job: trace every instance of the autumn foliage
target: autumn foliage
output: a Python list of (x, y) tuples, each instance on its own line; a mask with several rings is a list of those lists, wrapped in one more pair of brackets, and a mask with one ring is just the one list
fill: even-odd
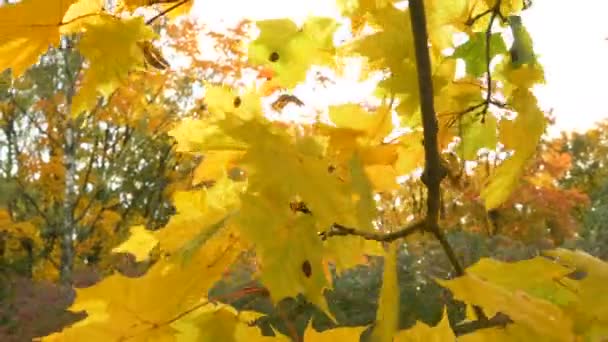
[[(608, 315), (604, 285), (608, 280), (608, 264), (580, 250), (562, 248), (579, 236), (582, 212), (597, 202), (583, 180), (572, 180), (576, 157), (567, 141), (543, 139), (548, 120), (531, 89), (545, 78), (534, 51), (534, 45), (519, 16), (527, 2), (511, 0), (408, 1), (338, 1), (343, 20), (312, 16), (300, 25), (288, 18), (245, 22), (224, 30), (214, 30), (187, 15), (193, 0), (125, 1), (106, 7), (101, 0), (26, 0), (0, 6), (0, 71), (4, 70), (0, 109), (5, 150), (0, 217), (0, 257), (15, 270), (25, 260), (21, 278), (58, 282), (68, 308), (57, 325), (17, 333), (47, 341), (258, 341), (275, 340), (334, 341), (492, 340), (601, 341), (608, 337)], [(356, 269), (381, 267), (373, 320), (351, 325), (336, 308), (335, 286)], [(432, 322), (403, 314), (406, 280), (402, 275), (404, 254), (427, 273), (415, 273), (435, 293), (442, 308)], [(353, 64), (359, 67), (356, 83), (379, 78), (372, 95), (352, 101), (313, 104), (299, 92), (307, 87), (320, 95), (346, 75)], [(268, 304), (283, 322), (277, 325), (264, 310), (235, 304), (235, 299), (252, 295)], [(315, 311), (302, 322), (286, 315), (281, 306), (289, 300)], [(244, 272), (251, 278), (228, 293), (217, 293), (218, 286)], [(486, 256), (457, 239), (499, 242)], [(520, 243), (535, 250), (525, 257), (495, 255)], [(456, 45), (454, 34), (468, 37)], [(514, 41), (507, 47), (506, 32)], [(338, 44), (337, 35), (348, 36)]]

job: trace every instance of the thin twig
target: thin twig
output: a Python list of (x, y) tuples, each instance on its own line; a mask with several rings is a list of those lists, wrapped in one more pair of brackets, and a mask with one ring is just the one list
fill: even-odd
[(158, 19), (163, 16), (189, 1), (193, 1), (191, 0), (182, 0), (175, 4), (162, 11), (150, 19), (146, 21), (145, 25), (149, 25), (151, 24)]
[(403, 228), (393, 232), (389, 233), (373, 232), (361, 231), (354, 228), (346, 227), (339, 224), (334, 224), (329, 231), (320, 233), (320, 236), (324, 239), (334, 236), (345, 236), (349, 235), (362, 237), (367, 240), (372, 240), (382, 242), (391, 242), (401, 238), (406, 237), (414, 233), (422, 231), (426, 224), (426, 220), (418, 220)]
[(498, 0), (495, 5), (492, 9), (492, 14), (487, 28), (485, 34), (486, 44), (485, 48), (486, 68), (486, 80), (487, 86), (486, 99), (485, 104), (481, 113), (482, 117), (481, 122), (484, 123), (486, 115), (490, 105), (492, 96), (492, 85), (491, 62), (491, 47), (492, 27), (495, 19), (498, 13), (500, 13), (500, 0)]
[(494, 10), (491, 8), (488, 9), (468, 19), (465, 24), (468, 26), (472, 26), (475, 22), (483, 17), (488, 14), (492, 12)]
[(474, 332), (478, 330), (496, 327), (505, 327), (507, 324), (512, 323), (512, 320), (507, 316), (501, 313), (497, 313), (495, 316), (489, 319), (485, 319), (471, 321), (459, 324), (454, 326), (453, 330), (456, 336), (460, 336), (468, 334)]

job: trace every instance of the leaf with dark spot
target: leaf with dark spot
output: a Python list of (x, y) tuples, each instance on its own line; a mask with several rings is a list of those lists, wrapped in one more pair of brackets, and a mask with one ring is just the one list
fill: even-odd
[(305, 260), (302, 264), (302, 271), (307, 278), (309, 278), (312, 274), (312, 267), (309, 261), (307, 260)]

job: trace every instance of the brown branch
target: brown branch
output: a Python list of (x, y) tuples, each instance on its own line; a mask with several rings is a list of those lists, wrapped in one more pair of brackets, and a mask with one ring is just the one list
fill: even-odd
[(498, 0), (496, 4), (490, 8), (474, 16), (469, 18), (465, 23), (465, 25), (470, 26), (471, 26), (480, 19), (485, 16), (491, 13), (495, 16), (499, 17), (503, 23), (507, 23), (507, 20), (500, 11), (500, 4), (501, 0)]
[[(146, 25), (150, 25), (151, 24), (158, 19), (163, 16), (184, 4), (192, 0), (183, 0), (178, 2), (172, 6), (162, 11), (161, 12), (150, 19), (146, 21)], [(172, 1), (168, 1), (165, 3), (170, 2)]]
[(79, 192), (76, 196), (73, 206), (72, 210), (74, 215), (80, 201), (83, 197), (86, 191), (86, 186), (89, 181), (96, 155), (96, 153), (99, 141), (99, 135), (95, 135), (95, 139), (89, 158), (86, 169), (84, 178), (81, 185)]
[[(421, 179), (427, 188), (427, 200), (426, 229), (433, 234), (440, 243), (455, 271), (456, 275), (462, 276), (465, 272), (454, 251), (441, 230), (439, 223), (440, 201), (440, 182), (446, 177), (447, 172), (441, 160), (438, 142), (438, 124), (434, 106), (434, 96), (428, 40), (428, 34), (423, 0), (410, 0), (409, 4), (411, 25), (414, 38), (415, 55), (418, 74), (418, 82), (423, 129), (425, 158), (425, 167)], [(479, 307), (474, 307), (479, 320), (487, 320), (486, 316)]]
[(468, 26), (472, 26), (475, 22), (488, 14), (494, 10), (491, 8), (490, 8), (474, 16), (469, 18), (465, 23)]
[(26, 187), (18, 178), (14, 178), (14, 179), (16, 183), (21, 189), (20, 194), (26, 201), (30, 203), (30, 204), (38, 214), (38, 215), (42, 217), (48, 225), (52, 225), (52, 221), (50, 219), (46, 214), (40, 207), (34, 198), (29, 194), (28, 195)]
[(438, 225), (440, 204), (440, 183), (447, 173), (441, 161), (437, 136), (439, 129), (434, 107), (434, 94), (431, 73), (431, 66), (428, 43), (428, 35), (427, 31), (424, 5), (422, 0), (414, 0), (409, 2), (410, 12), (410, 16), (414, 38), (416, 61), (418, 72), (418, 82), (423, 130), (425, 157), (425, 167), (422, 177), (422, 181), (428, 189), (426, 222), (427, 228), (431, 232), (440, 230)]
[(487, 28), (485, 34), (486, 44), (485, 48), (486, 68), (486, 78), (487, 88), (485, 104), (481, 112), (482, 118), (481, 122), (484, 123), (486, 115), (490, 105), (492, 97), (492, 84), (491, 61), (491, 47), (492, 27), (495, 19), (498, 14), (500, 14), (500, 6), (501, 0), (497, 0), (495, 6), (491, 9), (492, 11), (491, 17)]
[(329, 231), (320, 233), (320, 236), (324, 239), (334, 236), (345, 236), (349, 235), (362, 237), (367, 240), (372, 240), (382, 242), (391, 242), (401, 238), (406, 237), (414, 233), (422, 231), (425, 227), (426, 223), (424, 220), (419, 220), (414, 222), (407, 226), (399, 230), (389, 233), (373, 232), (361, 231), (354, 228), (348, 227), (338, 224), (334, 224)]

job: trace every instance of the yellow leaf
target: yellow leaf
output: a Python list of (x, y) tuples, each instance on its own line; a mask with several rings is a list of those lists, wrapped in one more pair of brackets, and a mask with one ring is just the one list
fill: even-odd
[(238, 224), (243, 235), (256, 246), (256, 251), (261, 263), (261, 281), (268, 288), (273, 301), (277, 302), (286, 297), (294, 297), (301, 293), (309, 300), (330, 315), (322, 290), (330, 285), (324, 274), (322, 259), (323, 247), (314, 224), (314, 219), (309, 215), (304, 216), (293, 215), (287, 205), (279, 207), (267, 198), (245, 194), (238, 218)]
[(344, 341), (342, 342), (351, 341), (359, 341), (360, 336), (367, 327), (348, 327), (338, 328), (327, 330), (320, 332), (314, 330), (311, 323), (309, 323), (304, 333), (304, 341), (325, 342)]
[(559, 285), (565, 286), (565, 290), (570, 291), (576, 294), (578, 298), (577, 303), (569, 303), (566, 308), (575, 322), (576, 330), (590, 340), (601, 340), (608, 336), (608, 300), (605, 294), (608, 281), (608, 263), (594, 257), (582, 251), (573, 251), (560, 248), (560, 249), (544, 252), (544, 254), (555, 257), (557, 262), (566, 266), (574, 270), (578, 276), (571, 277), (566, 276), (559, 279)]
[(217, 118), (224, 118), (227, 113), (235, 113), (244, 119), (249, 119), (262, 114), (262, 106), (259, 94), (258, 94), (253, 91), (249, 91), (242, 95), (227, 86), (219, 86), (208, 84), (210, 85), (205, 85), (205, 103), (207, 106), (209, 112)]
[(421, 322), (417, 321), (415, 325), (411, 328), (406, 330), (402, 330), (397, 333), (393, 342), (433, 342), (456, 341), (456, 337), (450, 326), (447, 313), (447, 309), (445, 309), (441, 320), (435, 327), (431, 327)]
[(525, 166), (526, 160), (522, 154), (516, 154), (500, 164), (500, 165), (491, 177), (481, 192), (481, 197), (484, 198), (485, 206), (486, 210), (490, 210), (498, 207), (508, 199), (520, 180)]
[(415, 170), (415, 169), (424, 165), (424, 147), (422, 144), (422, 132), (414, 132), (404, 136), (400, 139), (402, 144), (398, 151), (399, 155), (395, 164), (395, 168), (398, 175), (404, 175), (410, 173)]
[(144, 57), (143, 52), (138, 42), (154, 39), (156, 35), (152, 29), (144, 23), (143, 17), (136, 17), (127, 19), (105, 16), (96, 21), (84, 24), (86, 33), (79, 43), (79, 49), (82, 54), (90, 63), (90, 67), (86, 71), (81, 88), (75, 96), (73, 102), (72, 113), (75, 117), (83, 111), (89, 110), (95, 105), (98, 95), (109, 96), (127, 77), (130, 71), (143, 67), (144, 63)]
[(173, 130), (169, 131), (169, 135), (175, 138), (177, 142), (177, 152), (197, 152), (215, 150), (245, 150), (246, 144), (238, 141), (222, 132), (220, 127), (212, 122), (188, 118), (184, 118)]
[(378, 192), (397, 190), (400, 186), (397, 182), (397, 177), (398, 175), (394, 167), (389, 165), (371, 165), (365, 167), (365, 172), (371, 183), (374, 190)]
[(516, 323), (523, 325), (543, 336), (549, 336), (556, 341), (572, 341), (574, 337), (572, 329), (572, 322), (562, 310), (550, 302), (532, 297), (522, 291), (511, 292), (493, 283), (486, 281), (475, 275), (470, 274), (451, 280), (435, 280), (441, 285), (451, 290), (455, 298), (469, 304), (480, 306), (491, 316), (499, 312), (506, 314)]
[(131, 227), (130, 231), (130, 235), (128, 239), (118, 246), (111, 250), (115, 253), (129, 253), (134, 255), (137, 262), (146, 260), (149, 256), (150, 251), (158, 244), (158, 241), (151, 232), (149, 232), (144, 226), (140, 225)]
[(250, 326), (248, 321), (243, 317), (251, 313), (255, 316), (260, 316), (260, 314), (251, 312), (238, 312), (233, 307), (223, 304), (216, 304), (209, 303), (188, 314), (172, 324), (180, 333), (176, 336), (178, 341), (182, 341), (186, 342), (191, 341), (232, 341), (236, 342), (243, 341), (262, 342), (269, 341), (289, 341), (285, 336), (278, 334), (274, 337), (267, 336), (263, 336), (259, 328), (255, 326)]
[(487, 341), (498, 342), (527, 341), (548, 342), (553, 342), (557, 340), (549, 336), (540, 335), (530, 328), (521, 324), (515, 323), (510, 323), (504, 327), (500, 327), (485, 329), (481, 329), (458, 337), (458, 342), (485, 342)]
[(364, 109), (361, 105), (355, 104), (344, 104), (337, 106), (331, 106), (329, 109), (329, 116), (332, 122), (339, 128), (345, 128), (363, 132), (374, 140), (380, 141), (391, 132), (393, 127), (392, 123), (391, 112), (386, 107), (382, 107), (374, 112), (370, 112)]
[(165, 14), (168, 18), (173, 19), (177, 18), (181, 16), (188, 15), (190, 12), (194, 3), (194, 0), (186, 0), (188, 1), (180, 0), (174, 0), (176, 1), (168, 2), (160, 4), (160, 10), (163, 11), (170, 10)]
[(261, 33), (256, 40), (249, 45), (249, 59), (257, 65), (265, 66), (273, 70), (275, 75), (273, 80), (283, 87), (291, 87), (304, 80), (311, 65), (332, 65), (334, 58), (334, 52), (333, 35), (338, 25), (334, 19), (314, 17), (308, 19), (300, 29), (291, 19), (274, 19), (255, 22)]
[(48, 50), (49, 46), (56, 46), (59, 42), (59, 28), (63, 18), (74, 0), (25, 0), (15, 4), (6, 4), (0, 7), (0, 72), (10, 67), (15, 78), (21, 76), (28, 67), (37, 62), (39, 56)]
[(233, 182), (225, 177), (218, 180), (212, 188), (194, 191), (185, 191), (175, 193), (173, 201), (177, 213), (171, 218), (165, 227), (154, 234), (160, 242), (160, 248), (163, 253), (173, 254), (183, 248), (194, 239), (206, 234), (213, 234), (216, 229), (220, 229), (215, 225), (223, 220), (234, 210), (239, 206), (242, 189), (243, 185)]
[(536, 258), (510, 263), (487, 258), (483, 258), (475, 264), (467, 269), (467, 273), (476, 275), (493, 283), (513, 292), (518, 291), (524, 291), (529, 294), (538, 298), (544, 299), (559, 305), (566, 305), (575, 300), (574, 293), (560, 285), (554, 280), (563, 278), (572, 272), (572, 269), (563, 266), (544, 257), (534, 257)]
[(366, 262), (366, 260), (363, 255), (383, 255), (384, 251), (381, 244), (375, 241), (366, 240), (360, 237), (354, 236), (344, 236), (337, 239), (328, 239), (325, 243), (325, 257), (334, 262), (338, 273)]
[(465, 25), (470, 13), (469, 5), (470, 1), (466, 0), (457, 0), (446, 3), (440, 0), (426, 0), (425, 4), (429, 29), (430, 40), (434, 49), (439, 51), (453, 46), (452, 39), (454, 33), (465, 30)]
[(215, 180), (219, 179), (225, 176), (231, 165), (243, 155), (243, 153), (239, 151), (210, 151), (205, 153), (203, 161), (197, 167), (194, 171), (192, 183), (196, 185), (204, 181)]
[(382, 145), (371, 146), (367, 146), (360, 148), (360, 153), (363, 164), (368, 165), (393, 165), (397, 161), (398, 157), (398, 151), (400, 146), (396, 144), (380, 144)]
[(56, 341), (80, 341), (84, 340), (105, 341), (131, 340), (136, 341), (175, 341), (176, 328), (171, 324), (197, 306), (206, 303), (205, 295), (210, 288), (234, 261), (245, 247), (239, 244), (236, 232), (226, 229), (213, 236), (188, 262), (160, 259), (143, 277), (131, 278), (115, 274), (88, 288), (77, 289), (76, 299), (70, 310), (74, 312), (85, 311), (89, 314), (86, 319), (75, 324), (52, 336)]
[(371, 342), (392, 342), (395, 334), (398, 329), (399, 321), (399, 308), (400, 298), (399, 285), (397, 277), (397, 256), (399, 249), (399, 243), (394, 242), (389, 245), (389, 248), (385, 255), (383, 277), (378, 309), (376, 316), (376, 324), (372, 332), (371, 337)]
[(372, 222), (377, 216), (376, 204), (373, 198), (371, 183), (364, 170), (361, 162), (357, 156), (354, 156), (349, 163), (350, 179), (356, 199), (357, 222), (360, 224), (359, 229), (370, 231), (373, 230), (373, 224)]
[(185, 14), (189, 12), (193, 4), (193, 0), (186, 0), (188, 1), (180, 0), (123, 0), (124, 5), (127, 10), (132, 11), (136, 10), (137, 8), (149, 6), (158, 5), (161, 10), (166, 10), (170, 8), (174, 8), (166, 14), (172, 18)]
[(538, 107), (537, 102), (534, 96), (528, 89), (522, 88), (518, 88), (513, 93), (513, 108), (517, 111), (518, 115), (513, 122), (504, 121), (501, 125), (500, 136), (506, 148), (514, 150), (514, 155), (510, 157), (500, 165), (491, 177), (481, 193), (481, 197), (484, 198), (486, 210), (490, 210), (496, 208), (508, 199), (520, 179), (527, 162), (536, 151), (536, 147), (545, 129), (546, 120), (543, 113)]
[(100, 20), (101, 15), (94, 15), (102, 12), (104, 3), (104, 0), (78, 0), (70, 7), (63, 18), (63, 24), (59, 30), (63, 34), (75, 33), (85, 27), (86, 23), (90, 23), (97, 20)]

